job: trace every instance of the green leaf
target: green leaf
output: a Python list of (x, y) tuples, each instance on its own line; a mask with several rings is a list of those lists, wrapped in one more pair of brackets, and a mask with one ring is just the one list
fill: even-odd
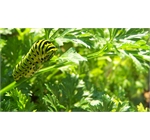
[(135, 59), (137, 58), (135, 57), (130, 53), (129, 55), (135, 64), (137, 69), (140, 71), (144, 71), (145, 70), (139, 60)]
[(87, 61), (87, 59), (76, 52), (74, 48), (70, 48), (69, 50), (59, 57), (60, 62), (61, 61), (65, 61), (72, 62), (79, 65), (79, 62), (86, 61)]
[(138, 112), (148, 112), (148, 109), (146, 107), (145, 109), (142, 103), (138, 104), (140, 105), (137, 105)]

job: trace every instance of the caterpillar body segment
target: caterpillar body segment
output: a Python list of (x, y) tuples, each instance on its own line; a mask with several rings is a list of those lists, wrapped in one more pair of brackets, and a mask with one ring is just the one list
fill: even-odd
[(15, 67), (13, 71), (13, 76), (16, 82), (17, 81), (21, 78), (24, 77), (26, 78), (29, 77), (33, 74), (41, 67), (42, 63), (46, 62), (47, 61), (52, 58), (57, 49), (50, 41), (46, 40), (42, 39), (44, 40), (40, 40), (34, 43), (27, 54), (25, 56)]

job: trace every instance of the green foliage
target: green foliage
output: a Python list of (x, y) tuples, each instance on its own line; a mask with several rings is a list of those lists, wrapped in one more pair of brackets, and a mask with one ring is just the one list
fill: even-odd
[(142, 103), (138, 104), (140, 105), (137, 105), (138, 112), (147, 112), (148, 110), (146, 107), (144, 110), (144, 107)]
[(14, 89), (12, 90), (6, 94), (4, 99), (2, 99), (1, 104), (1, 111), (35, 111), (34, 108), (35, 105), (32, 103), (29, 96), (24, 94), (20, 91), (16, 90), (18, 89)]
[[(55, 29), (51, 28), (39, 29), (32, 29), (28, 28), (24, 29), (14, 28), (16, 29), (0, 29), (1, 39), (0, 37), (1, 65), (1, 89), (0, 93), (1, 99), (0, 106), (2, 111), (52, 111), (56, 112), (61, 111), (67, 111), (110, 112), (148, 112), (148, 108), (146, 100), (144, 97), (144, 92), (148, 91), (149, 86), (148, 81), (148, 77), (150, 66), (150, 29), (142, 28), (135, 28), (131, 29), (121, 28), (83, 28), (79, 29), (73, 28), (61, 28)], [(43, 63), (43, 67), (31, 77), (15, 83), (12, 76), (12, 72), (15, 66), (29, 50), (33, 43), (40, 39), (46, 39), (51, 41), (58, 49), (54, 57), (50, 61)]]

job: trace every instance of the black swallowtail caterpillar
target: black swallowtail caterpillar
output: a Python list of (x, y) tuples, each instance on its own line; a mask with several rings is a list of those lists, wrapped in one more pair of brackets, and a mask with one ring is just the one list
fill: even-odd
[(36, 71), (39, 69), (42, 63), (48, 61), (54, 54), (54, 53), (57, 49), (50, 41), (46, 40), (40, 40), (36, 42), (32, 45), (32, 46), (29, 51), (25, 56), (15, 67), (13, 71), (13, 76), (15, 80), (16, 81), (17, 81), (22, 77), (26, 77), (26, 78), (31, 76)]

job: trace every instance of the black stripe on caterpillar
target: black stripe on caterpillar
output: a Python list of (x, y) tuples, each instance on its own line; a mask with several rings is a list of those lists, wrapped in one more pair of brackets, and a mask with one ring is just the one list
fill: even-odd
[(54, 54), (57, 49), (50, 41), (46, 40), (40, 40), (36, 42), (32, 45), (32, 46), (29, 51), (25, 56), (15, 67), (13, 71), (13, 76), (15, 80), (16, 81), (17, 81), (22, 77), (26, 77), (26, 78), (31, 76), (36, 71), (39, 69), (42, 63), (47, 61), (52, 58)]

